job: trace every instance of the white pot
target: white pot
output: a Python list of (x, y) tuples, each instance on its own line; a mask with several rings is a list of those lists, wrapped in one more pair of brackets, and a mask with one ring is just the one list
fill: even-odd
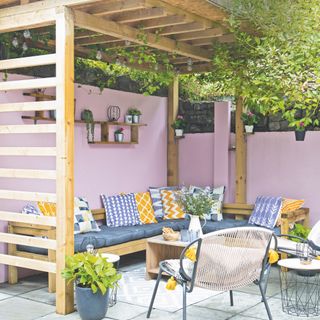
[(124, 138), (124, 134), (122, 133), (115, 133), (115, 142), (123, 142)]
[(133, 115), (132, 118), (133, 123), (139, 123), (140, 119), (140, 116), (138, 115)]
[(132, 115), (125, 115), (125, 123), (132, 123), (133, 119), (132, 120)]
[(245, 125), (245, 132), (248, 133), (253, 133), (254, 127), (253, 125)]
[(197, 235), (197, 239), (198, 238), (203, 236), (202, 228), (200, 222), (199, 216), (195, 215), (190, 215), (190, 222), (188, 230), (191, 231), (192, 231)]
[(175, 129), (175, 136), (179, 137), (183, 136), (184, 130), (182, 129)]

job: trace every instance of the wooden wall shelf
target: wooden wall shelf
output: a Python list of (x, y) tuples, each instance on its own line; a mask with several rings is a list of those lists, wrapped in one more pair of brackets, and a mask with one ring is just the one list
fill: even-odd
[[(131, 123), (119, 122), (99, 121), (94, 121), (94, 124), (100, 125), (101, 127), (101, 140), (99, 141), (89, 142), (89, 144), (120, 144), (124, 145), (133, 144), (138, 144), (139, 142), (139, 127), (146, 126), (147, 126), (147, 124), (141, 123)], [(113, 141), (109, 141), (109, 126), (125, 126), (130, 127), (131, 133), (131, 141), (117, 142)], [(55, 122), (56, 120), (52, 118), (47, 117), (31, 116), (22, 116), (22, 119), (27, 120), (33, 120), (35, 124), (38, 121), (44, 121)], [(79, 123), (83, 124), (87, 123), (83, 120), (75, 120), (75, 123)]]

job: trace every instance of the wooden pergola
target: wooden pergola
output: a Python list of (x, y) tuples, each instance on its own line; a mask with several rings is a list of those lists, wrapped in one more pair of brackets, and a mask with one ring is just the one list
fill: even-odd
[[(224, 25), (225, 11), (203, 0), (103, 0), (47, 0), (43, 1), (15, 0), (3, 0), (0, 4), (0, 33), (36, 28), (40, 28), (44, 31), (49, 27), (55, 25), (56, 31), (56, 40), (49, 43), (53, 53), (40, 56), (25, 57), (7, 60), (0, 60), (0, 70), (6, 70), (47, 65), (56, 65), (55, 77), (36, 79), (0, 82), (0, 91), (49, 88), (56, 87), (56, 100), (0, 104), (0, 112), (56, 110), (56, 124), (0, 125), (0, 134), (31, 133), (56, 133), (56, 147), (0, 147), (0, 156), (39, 156), (56, 158), (56, 170), (0, 169), (0, 177), (56, 179), (56, 193), (31, 192), (7, 190), (0, 190), (0, 199), (55, 202), (57, 207), (57, 218), (34, 216), (0, 210), (0, 220), (31, 224), (35, 226), (52, 226), (57, 228), (51, 240), (12, 234), (0, 233), (0, 241), (8, 243), (8, 254), (0, 254), (0, 263), (8, 265), (44, 271), (56, 275), (56, 309), (59, 314), (67, 314), (74, 310), (73, 295), (73, 286), (68, 284), (61, 276), (61, 271), (65, 266), (65, 257), (74, 253), (73, 217), (74, 197), (74, 56), (88, 57), (92, 51), (89, 46), (98, 44), (101, 48), (128, 47), (142, 44), (171, 54), (170, 62), (183, 73), (209, 71), (212, 54), (212, 41), (232, 42), (233, 38)], [(173, 131), (169, 127), (177, 115), (179, 102), (178, 75), (169, 87), (168, 104), (168, 185), (178, 184), (178, 145), (175, 141)], [(242, 100), (238, 98), (236, 117), (237, 121), (236, 136), (236, 202), (246, 204), (246, 148), (241, 118)], [(48, 249), (53, 257), (52, 261), (45, 261), (10, 255), (10, 245), (28, 244), (36, 247)], [(150, 69), (150, 65), (133, 63), (128, 66), (145, 70)], [(9, 270), (9, 283), (17, 282), (17, 273)], [(102, 61), (114, 63), (114, 58), (102, 53)], [(138, 37), (141, 28), (145, 31), (146, 43)], [(187, 66), (192, 58), (192, 72)]]

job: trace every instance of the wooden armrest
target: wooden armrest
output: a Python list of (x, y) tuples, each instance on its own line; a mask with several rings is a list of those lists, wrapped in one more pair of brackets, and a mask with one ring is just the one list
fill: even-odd
[(281, 214), (281, 218), (290, 220), (288, 221), (290, 222), (297, 222), (303, 220), (309, 216), (309, 208), (301, 208), (296, 210), (284, 213)]

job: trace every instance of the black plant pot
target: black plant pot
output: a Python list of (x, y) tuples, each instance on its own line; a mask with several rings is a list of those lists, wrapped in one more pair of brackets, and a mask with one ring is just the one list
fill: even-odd
[(99, 289), (98, 293), (93, 293), (91, 289), (82, 287), (76, 286), (76, 299), (77, 309), (82, 320), (100, 320), (104, 318), (106, 314), (108, 308), (109, 292), (109, 288), (104, 296)]
[(305, 137), (306, 131), (295, 131), (295, 135), (296, 141), (304, 141), (305, 139)]

